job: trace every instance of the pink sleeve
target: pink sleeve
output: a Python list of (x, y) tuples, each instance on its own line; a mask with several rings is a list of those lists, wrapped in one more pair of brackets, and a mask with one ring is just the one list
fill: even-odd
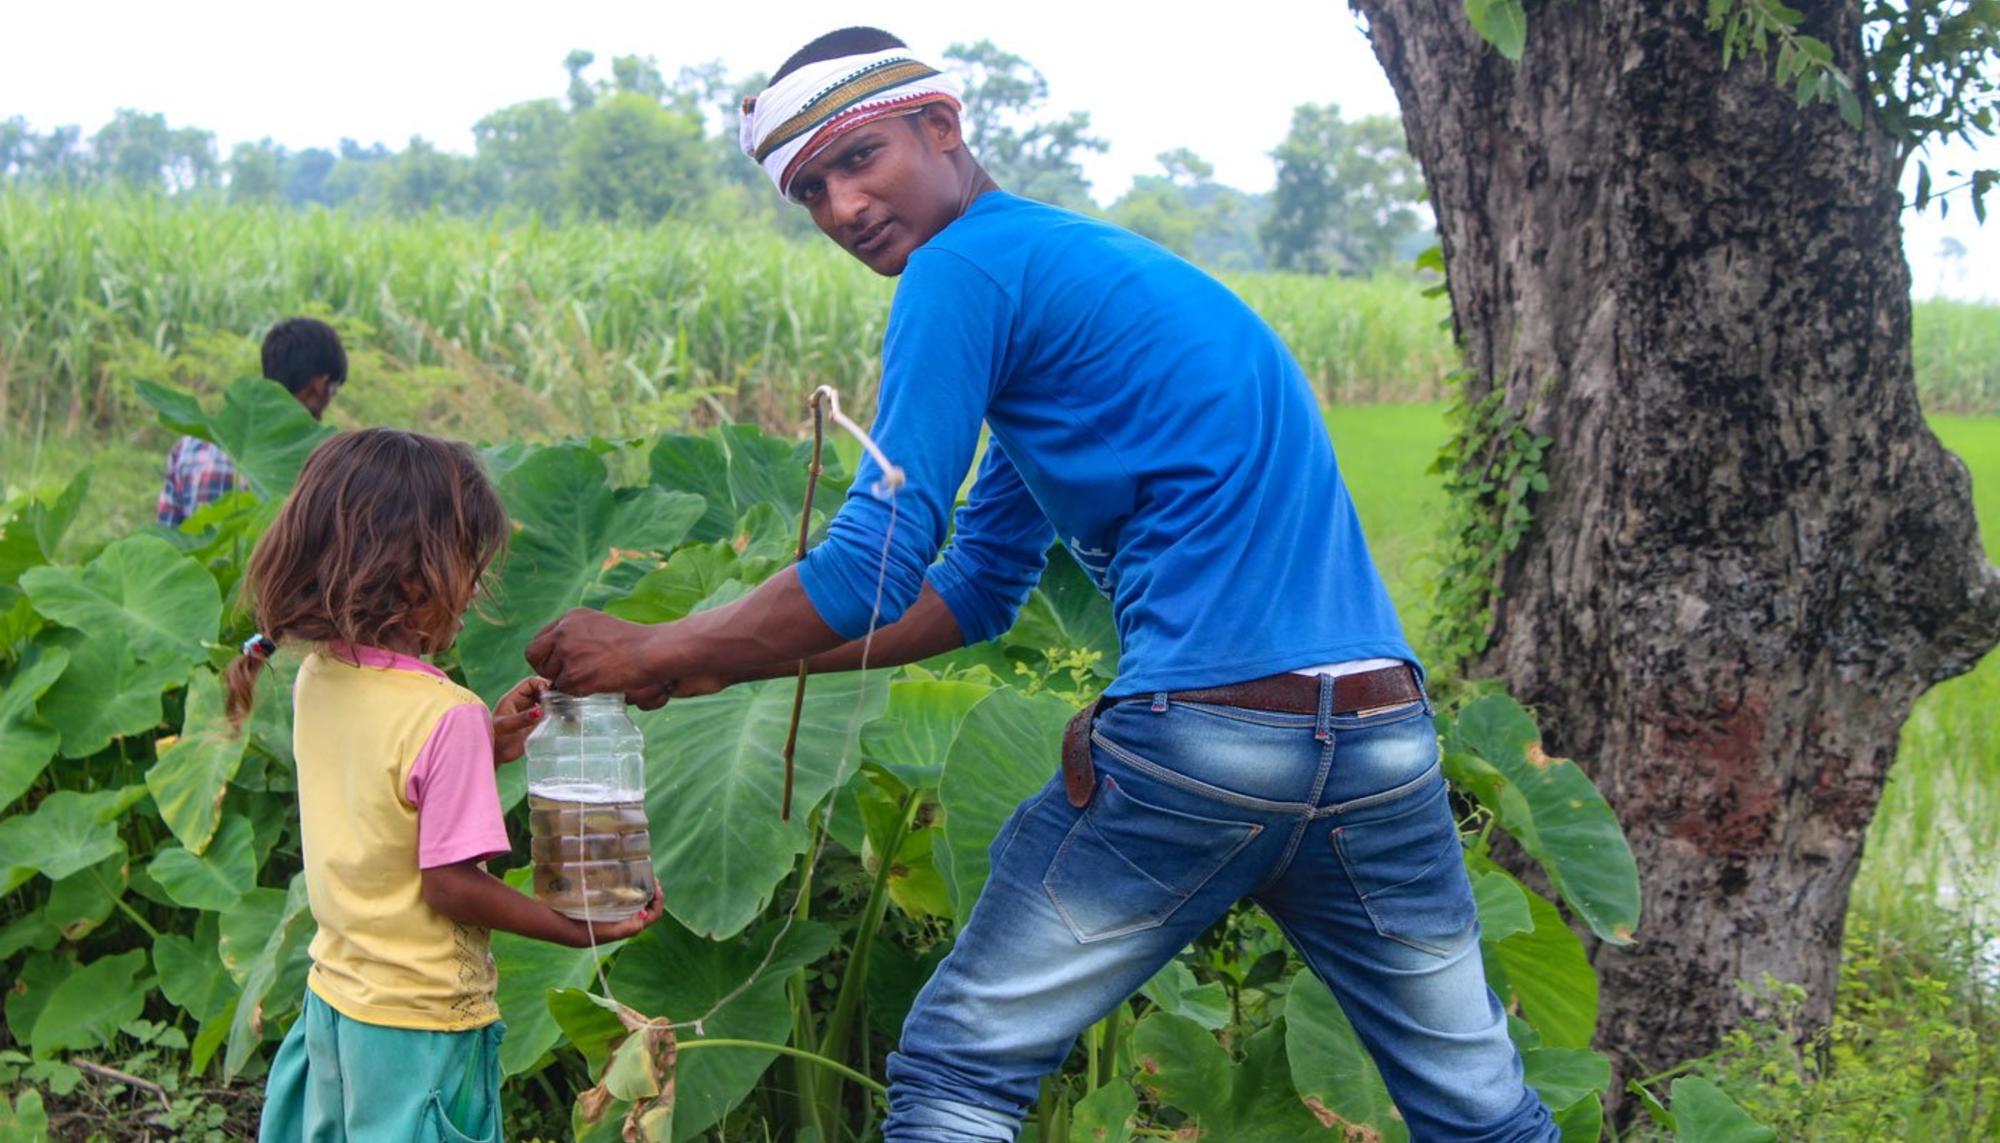
[(427, 869), (504, 854), (510, 850), (496, 784), (490, 716), (483, 704), (470, 703), (450, 709), (440, 718), (413, 765), (407, 779), (406, 794), (419, 812), (419, 867)]

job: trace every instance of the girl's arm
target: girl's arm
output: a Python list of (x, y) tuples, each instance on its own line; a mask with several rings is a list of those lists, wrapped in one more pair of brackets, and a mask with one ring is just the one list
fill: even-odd
[(658, 920), (664, 911), (658, 887), (641, 911), (626, 920), (589, 924), (566, 917), (530, 896), (520, 892), (470, 861), (421, 869), (421, 894), (426, 905), (444, 916), (460, 922), (575, 948), (606, 944), (636, 935)]

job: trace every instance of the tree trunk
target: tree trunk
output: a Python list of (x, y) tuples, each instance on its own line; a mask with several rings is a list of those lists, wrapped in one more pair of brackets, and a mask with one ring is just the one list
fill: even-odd
[[(1532, 530), (1506, 564), (1494, 644), (1481, 665), (1539, 711), (1550, 751), (1578, 758), (1616, 807), (1638, 858), (1645, 910), (1635, 946), (1595, 950), (1605, 996), (1598, 1040), (1628, 1076), (1704, 1053), (1747, 1011), (1734, 982), (1771, 976), (1805, 985), (1820, 1019), (1830, 1016), (1849, 885), (1907, 713), (1925, 688), (1970, 668), (2000, 637), (2000, 576), (1980, 554), (1965, 466), (1942, 448), (1922, 419), (1912, 376), (1909, 277), (1901, 246), (1897, 152), (1875, 124), (1853, 130), (1826, 104), (1799, 109), (1756, 57), (1727, 69), (1697, 0), (1604, 0), (1530, 4), (1526, 54), (1517, 66), (1482, 44), (1457, 0), (1354, 0), (1395, 89), (1437, 213), (1455, 320), (1475, 399), (1499, 386), (1508, 407), (1553, 441)], [(1866, 88), (1857, 4), (1794, 2), (1860, 90)]]

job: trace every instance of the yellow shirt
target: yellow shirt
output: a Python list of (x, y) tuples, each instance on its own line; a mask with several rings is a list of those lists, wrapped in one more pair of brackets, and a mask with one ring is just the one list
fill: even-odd
[[(499, 1019), (494, 996), (497, 980), (485, 929), (455, 922), (425, 905), (421, 895), (418, 807), (411, 797), (411, 773), (446, 712), (481, 700), (420, 660), (364, 647), (312, 653), (303, 663), (294, 689), (294, 738), (304, 866), (310, 906), (319, 928), (310, 948), (309, 988), (330, 1006), (353, 1019), (380, 1026), (451, 1031), (480, 1027)], [(490, 808), (496, 825), (500, 809), (496, 796)]]

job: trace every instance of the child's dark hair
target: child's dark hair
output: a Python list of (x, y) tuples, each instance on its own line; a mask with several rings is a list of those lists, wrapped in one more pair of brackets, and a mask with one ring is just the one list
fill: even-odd
[(282, 384), (289, 392), (296, 394), (315, 379), (323, 376), (336, 385), (345, 383), (348, 365), (346, 352), (337, 332), (327, 323), (312, 318), (296, 317), (277, 322), (267, 334), (262, 344), (261, 357), (264, 377)]
[[(414, 433), (381, 428), (339, 433), (314, 450), (273, 525), (259, 540), (249, 562), (243, 591), (261, 633), (276, 644), (292, 641), (370, 645), (435, 634), (426, 628), (456, 617), (471, 601), (472, 590), (504, 547), (510, 524), (496, 492), (469, 446)], [(227, 671), (227, 712), (238, 726), (251, 706), (256, 678), (274, 645), (252, 643)]]

